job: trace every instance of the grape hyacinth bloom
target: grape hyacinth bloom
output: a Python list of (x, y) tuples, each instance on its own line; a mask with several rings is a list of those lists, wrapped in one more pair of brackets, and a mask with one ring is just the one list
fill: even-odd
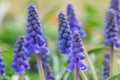
[[(25, 73), (25, 70), (30, 68), (30, 64), (26, 61), (26, 58), (24, 54), (25, 54), (25, 50), (23, 46), (25, 41), (25, 37), (24, 36), (20, 36), (17, 40), (14, 47), (14, 55), (13, 59), (11, 67), (12, 65), (12, 67), (16, 72), (17, 73), (21, 76), (19, 77), (22, 78), (23, 73)], [(21, 80), (23, 79), (19, 79)]]
[(118, 0), (111, 0), (110, 6), (109, 9), (114, 9), (116, 12), (117, 25), (120, 32), (120, 1)]
[(111, 76), (114, 72), (114, 54), (115, 56), (114, 51), (114, 46), (118, 48), (120, 47), (120, 43), (118, 39), (118, 31), (119, 31), (117, 26), (116, 17), (116, 13), (114, 9), (109, 9), (106, 15), (105, 26), (105, 33), (104, 33), (106, 40), (104, 41), (105, 45), (109, 45), (110, 47), (110, 60), (111, 58), (110, 62), (110, 66), (111, 64), (110, 69), (110, 74)]
[(103, 75), (103, 79), (106, 80), (110, 75), (110, 56), (109, 52), (106, 52), (105, 55), (104, 64)]
[(86, 33), (83, 28), (82, 25), (80, 25), (76, 17), (72, 4), (68, 4), (67, 7), (67, 19), (69, 23), (72, 33), (73, 32), (77, 30), (78, 30), (81, 37), (85, 37), (86, 35)]
[(39, 52), (41, 52), (41, 51), (45, 53), (46, 55), (49, 51), (48, 48), (44, 45), (46, 45), (45, 39), (43, 35), (42, 27), (39, 21), (39, 17), (38, 12), (34, 4), (33, 3), (29, 5), (28, 8), (28, 13), (27, 26), (26, 24), (27, 28), (26, 33), (27, 31), (26, 37), (26, 41), (24, 45), (24, 46), (26, 49), (26, 55), (25, 53), (26, 57), (30, 57), (33, 51), (36, 55), (36, 56), (38, 67), (41, 80), (45, 80), (44, 72), (43, 69), (41, 59), (41, 55), (40, 57)]
[(83, 61), (85, 58), (85, 54), (83, 54), (84, 50), (82, 42), (80, 38), (79, 32), (78, 31), (74, 31), (73, 33), (73, 37), (72, 48), (72, 53), (69, 54), (69, 59), (70, 59), (69, 63), (70, 63), (68, 67), (68, 70), (71, 71), (74, 69), (74, 65), (76, 64), (76, 66), (80, 69), (84, 71), (87, 70), (87, 67)]
[(79, 69), (83, 71), (86, 71), (87, 70), (87, 66), (86, 65), (83, 61), (85, 58), (85, 54), (83, 54), (84, 50), (81, 39), (80, 40), (80, 35), (78, 31), (74, 31), (73, 33), (72, 44), (72, 51), (69, 55), (69, 63), (68, 68), (67, 66), (68, 71), (71, 71), (75, 68), (73, 67), (76, 66), (75, 73), (76, 77), (75, 75), (75, 80), (79, 80)]
[[(55, 78), (51, 70), (49, 62), (48, 54), (45, 54), (42, 50), (40, 53), (42, 54), (38, 54), (41, 56), (41, 59), (43, 67), (45, 74), (46, 80), (55, 80)], [(47, 41), (45, 37), (46, 43), (46, 48), (47, 46)]]
[(112, 9), (108, 10), (108, 11), (106, 15), (105, 26), (105, 33), (104, 34), (106, 39), (104, 43), (107, 45), (111, 45), (112, 44), (116, 46), (116, 47), (120, 47), (120, 43), (118, 39), (118, 29), (116, 21), (116, 16), (115, 18), (116, 14), (115, 11)]
[(46, 80), (55, 80), (55, 78), (52, 72), (49, 64), (45, 66), (46, 74)]
[[(55, 78), (51, 70), (49, 62), (48, 55), (43, 53), (42, 51), (39, 55), (41, 56), (41, 59), (44, 71), (45, 75), (45, 77), (46, 79), (44, 80), (55, 80)], [(37, 64), (35, 65), (38, 70), (38, 65)]]
[[(0, 49), (0, 75), (3, 75), (5, 74), (5, 68), (4, 70), (5, 66), (5, 63), (3, 62), (4, 58), (2, 56), (2, 51)], [(1, 76), (0, 77), (1, 79)]]
[(61, 53), (65, 54), (69, 54), (71, 51), (71, 44), (72, 40), (71, 31), (68, 23), (66, 19), (64, 14), (61, 12), (60, 12), (58, 16), (59, 26), (58, 32), (59, 32), (58, 38), (59, 40), (59, 47), (61, 51)]
[(46, 45), (45, 40), (43, 36), (43, 33), (41, 25), (39, 21), (39, 17), (38, 13), (34, 4), (30, 4), (28, 8), (28, 13), (27, 28), (26, 41), (24, 45), (24, 46), (27, 50), (26, 55), (25, 53), (26, 57), (30, 57), (31, 53), (33, 52), (37, 54), (38, 54), (40, 50), (46, 52), (44, 53), (48, 53), (49, 50), (48, 49), (45, 45)]

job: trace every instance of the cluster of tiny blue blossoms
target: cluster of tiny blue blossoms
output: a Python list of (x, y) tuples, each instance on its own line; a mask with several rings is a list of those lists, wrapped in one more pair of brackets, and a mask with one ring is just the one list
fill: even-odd
[(116, 21), (116, 15), (115, 10), (111, 9), (109, 9), (106, 15), (105, 26), (105, 31), (104, 35), (106, 39), (104, 42), (106, 45), (109, 45), (113, 43), (116, 47), (120, 47), (120, 43), (118, 39), (118, 29)]
[(65, 15), (61, 12), (60, 12), (58, 17), (59, 25), (58, 23), (59, 27), (58, 31), (59, 33), (58, 37), (59, 41), (59, 47), (61, 51), (61, 53), (65, 54), (69, 54), (71, 51), (71, 47), (72, 37), (71, 33), (72, 33), (70, 29), (70, 27), (66, 19)]
[(85, 54), (83, 54), (84, 52), (84, 50), (82, 42), (80, 38), (80, 36), (79, 31), (74, 31), (73, 34), (73, 38), (72, 47), (72, 51), (69, 55), (69, 61), (68, 70), (71, 71), (73, 70), (75, 65), (80, 69), (84, 71), (88, 70), (87, 69), (87, 66), (86, 65), (83, 61), (85, 58)]
[(83, 28), (79, 23), (77, 19), (72, 5), (70, 4), (68, 4), (67, 7), (67, 19), (69, 23), (72, 33), (73, 32), (77, 30), (79, 31), (81, 37), (85, 37), (86, 35), (86, 33)]
[(111, 0), (110, 6), (109, 9), (114, 9), (116, 12), (117, 25), (120, 32), (120, 7), (119, 6), (120, 4), (119, 0)]
[[(50, 66), (49, 61), (48, 54), (47, 54), (42, 51), (41, 51), (39, 55), (41, 56), (42, 63), (45, 74), (46, 80), (55, 80), (55, 77), (52, 72)], [(47, 40), (45, 38), (46, 42), (46, 47), (48, 47), (47, 44)]]
[(110, 56), (109, 52), (106, 52), (105, 55), (104, 64), (103, 75), (103, 79), (105, 79), (105, 80), (110, 76), (109, 71), (110, 73)]
[(0, 74), (3, 75), (5, 74), (5, 68), (4, 70), (5, 66), (5, 63), (3, 62), (4, 58), (2, 56), (2, 51), (0, 49)]
[(27, 33), (25, 39), (26, 37), (26, 40), (24, 46), (26, 50), (26, 54), (25, 52), (26, 57), (30, 57), (32, 53), (33, 52), (37, 54), (39, 54), (40, 51), (43, 51), (44, 53), (48, 53), (49, 50), (48, 49), (45, 45), (46, 45), (45, 38), (43, 37), (43, 33), (41, 25), (39, 21), (39, 17), (38, 12), (36, 9), (35, 5), (33, 3), (29, 5), (28, 10), (28, 15), (27, 26), (26, 24), (27, 28), (27, 32), (26, 30)]
[(25, 52), (24, 46), (23, 46), (25, 41), (25, 37), (24, 36), (20, 36), (17, 40), (14, 47), (14, 55), (13, 60), (11, 65), (13, 69), (14, 67), (14, 70), (18, 73), (24, 73), (26, 69), (29, 69), (30, 68), (30, 64), (26, 61)]
[[(50, 66), (49, 61), (48, 54), (44, 53), (45, 52), (40, 51), (39, 55), (41, 56), (42, 65), (43, 67), (46, 79), (47, 80), (55, 80), (55, 77), (52, 72)], [(35, 64), (35, 68), (38, 69), (38, 66), (39, 65)], [(47, 39), (46, 42), (46, 47), (48, 47), (47, 44)], [(46, 39), (46, 38), (45, 37), (45, 39)]]

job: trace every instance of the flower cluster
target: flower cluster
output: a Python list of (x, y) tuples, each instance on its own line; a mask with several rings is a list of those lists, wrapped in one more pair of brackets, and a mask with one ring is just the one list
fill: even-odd
[(64, 14), (61, 12), (59, 15), (59, 19), (58, 17), (59, 21), (59, 31), (58, 29), (59, 35), (58, 34), (59, 42), (59, 47), (61, 51), (63, 54), (67, 54), (71, 52), (71, 42), (72, 40), (71, 31), (67, 21)]
[[(43, 66), (44, 72), (45, 72), (46, 80), (55, 80), (55, 78), (50, 68), (49, 62), (48, 55), (43, 52), (40, 53), (42, 54), (40, 54)], [(47, 46), (47, 39), (46, 41), (46, 48)]]
[(5, 68), (4, 70), (5, 66), (5, 63), (3, 62), (2, 51), (0, 49), (0, 74), (3, 75), (5, 74)]
[(104, 67), (103, 74), (103, 78), (106, 79), (108, 78), (110, 74), (109, 75), (110, 69), (110, 56), (109, 52), (106, 52), (105, 54)]
[(116, 12), (116, 16), (118, 28), (120, 31), (120, 5), (119, 7), (120, 3), (119, 0), (111, 0), (111, 3), (109, 8), (112, 9), (114, 9)]
[(110, 45), (112, 42), (116, 47), (120, 47), (120, 43), (118, 39), (118, 28), (116, 22), (116, 14), (114, 10), (112, 9), (111, 9), (107, 12), (106, 16), (105, 25), (105, 33), (104, 34), (106, 39), (104, 43), (107, 45)]
[(20, 36), (17, 40), (14, 47), (14, 56), (13, 61), (11, 66), (14, 68), (17, 73), (24, 73), (26, 69), (29, 69), (30, 68), (30, 64), (26, 61), (25, 52), (25, 50), (23, 46), (25, 41), (25, 37), (24, 36)]
[(50, 68), (50, 65), (48, 64), (44, 67), (46, 78), (46, 80), (55, 80), (55, 78)]
[(85, 54), (83, 54), (84, 50), (82, 42), (80, 38), (79, 32), (78, 31), (74, 31), (73, 33), (73, 37), (72, 48), (72, 53), (69, 54), (69, 62), (70, 64), (68, 66), (68, 70), (70, 71), (74, 69), (74, 65), (76, 64), (76, 66), (80, 68), (80, 69), (85, 71), (86, 69), (87, 71), (87, 66), (85, 65), (83, 61), (85, 58)]
[(26, 37), (26, 40), (24, 46), (26, 49), (26, 55), (25, 53), (26, 57), (30, 57), (31, 53), (33, 52), (37, 54), (41, 51), (45, 52), (43, 53), (48, 53), (49, 50), (48, 49), (45, 45), (46, 45), (45, 40), (43, 36), (43, 33), (41, 25), (39, 21), (39, 17), (38, 13), (34, 4), (30, 4), (28, 8), (28, 15), (27, 26), (26, 24), (27, 28), (27, 33), (25, 39)]
[(67, 7), (67, 18), (72, 32), (76, 31), (77, 29), (79, 32), (81, 37), (85, 37), (86, 35), (86, 34), (82, 27), (79, 23), (74, 12), (73, 6), (70, 4), (68, 4)]
[[(41, 53), (39, 54), (41, 57), (43, 67), (46, 79), (47, 80), (55, 80), (55, 78), (50, 68), (49, 62), (48, 55), (43, 52), (39, 52)], [(38, 65), (36, 63), (35, 67), (38, 69)]]

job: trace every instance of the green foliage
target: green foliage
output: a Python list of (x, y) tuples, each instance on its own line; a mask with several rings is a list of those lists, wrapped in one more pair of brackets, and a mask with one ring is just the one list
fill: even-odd
[[(67, 59), (68, 61), (68, 56), (66, 55), (62, 55), (59, 50), (58, 45), (58, 23), (56, 23), (57, 21), (56, 22), (57, 17), (55, 17), (54, 22), (52, 22), (48, 19), (53, 18), (53, 16), (57, 16), (57, 15), (60, 10), (60, 8), (64, 6), (64, 4), (57, 3), (61, 1), (62, 0), (58, 0), (58, 2), (55, 2), (57, 4), (54, 4), (54, 1), (56, 0), (51, 0), (51, 3), (46, 3), (46, 5), (44, 0), (39, 0), (37, 1), (29, 0), (24, 3), (27, 9), (27, 7), (28, 3), (33, 2), (35, 2), (36, 5), (40, 3), (44, 3), (45, 4), (40, 4), (43, 6), (48, 8), (49, 6), (49, 10), (48, 11), (44, 10), (45, 8), (42, 10), (38, 10), (42, 13), (47, 13), (43, 16), (41, 16), (41, 21), (45, 35), (46, 36), (48, 41), (48, 45), (50, 49), (50, 53), (49, 56), (51, 68), (53, 72), (56, 77), (56, 80), (74, 80), (74, 71), (72, 72), (68, 72), (66, 69), (66, 68), (68, 64)], [(84, 12), (84, 14), (82, 14), (82, 19), (81, 21), (87, 33), (87, 36), (82, 40), (85, 42), (85, 46), (89, 46), (87, 50), (88, 50), (88, 52), (89, 56), (93, 63), (98, 76), (98, 80), (102, 80), (102, 76), (103, 64), (104, 52), (109, 48), (105, 46), (103, 46), (103, 33), (102, 35), (103, 30), (103, 24), (104, 20), (100, 17), (106, 15), (100, 15), (104, 12), (98, 10), (97, 7), (89, 3), (85, 3), (82, 8)], [(19, 15), (25, 16), (21, 18), (25, 19), (24, 17), (26, 17), (26, 13), (23, 13), (19, 11), (18, 10), (18, 13), (16, 9), (10, 9), (10, 11), (4, 18), (2, 26), (0, 24), (0, 48), (2, 49), (3, 53), (3, 57), (5, 58), (6, 68), (5, 68), (7, 73), (6, 74), (4, 77), (4, 80), (9, 80), (11, 76), (15, 74), (14, 70), (11, 67), (12, 59), (14, 51), (13, 51), (15, 40), (16, 42), (17, 37), (21, 35), (25, 35), (25, 26), (26, 20), (19, 20), (18, 22), (17, 18), (21, 16)], [(39, 80), (38, 72), (35, 70), (34, 65), (35, 63), (36, 65), (36, 59), (34, 55), (32, 55), (32, 57), (29, 61), (31, 64), (31, 69), (26, 72), (25, 75), (29, 76), (31, 80)], [(88, 78), (88, 80), (93, 80), (91, 73), (92, 72), (88, 69), (87, 73), (86, 71), (85, 73)], [(120, 75), (120, 73), (116, 73), (107, 80), (113, 80), (117, 79)], [(101, 6), (103, 6), (102, 0), (96, 4), (101, 3), (100, 7)], [(79, 4), (78, 7), (74, 7), (77, 8), (80, 10), (78, 13), (82, 11), (78, 8), (81, 6)], [(24, 10), (28, 10), (26, 9), (23, 9), (20, 11)], [(117, 57), (117, 60), (119, 60), (119, 57)], [(17, 4), (14, 6), (18, 6), (18, 4)], [(83, 3), (82, 0), (81, 1), (81, 3)], [(22, 12), (26, 12), (28, 11), (24, 11)], [(95, 0), (91, 1), (94, 2)], [(19, 7), (16, 8), (19, 9)], [(65, 4), (66, 6), (66, 3)], [(52, 6), (54, 7), (51, 7)]]

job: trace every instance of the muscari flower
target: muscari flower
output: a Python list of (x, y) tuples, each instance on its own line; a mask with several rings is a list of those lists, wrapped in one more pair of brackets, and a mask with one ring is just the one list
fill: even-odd
[(62, 12), (58, 14), (60, 15), (58, 16), (59, 18), (58, 17), (59, 23), (59, 27), (58, 31), (59, 33), (58, 37), (59, 41), (59, 47), (61, 51), (61, 53), (66, 54), (70, 53), (71, 51), (71, 39), (72, 41), (71, 31), (68, 23), (66, 19), (64, 14)]
[(2, 51), (0, 49), (0, 74), (3, 75), (5, 74), (5, 68), (4, 70), (5, 66), (5, 63), (3, 62), (4, 58), (2, 56)]
[(42, 51), (47, 54), (49, 50), (48, 49), (45, 45), (46, 45), (45, 38), (43, 37), (43, 33), (41, 25), (39, 21), (39, 17), (38, 12), (36, 9), (36, 8), (34, 4), (30, 4), (28, 8), (28, 18), (26, 28), (27, 26), (27, 31), (25, 32), (27, 32), (26, 36), (26, 40), (24, 46), (26, 49), (26, 55), (25, 53), (26, 57), (30, 57), (31, 53), (33, 52), (37, 54), (41, 51)]
[(116, 12), (117, 25), (120, 32), (120, 1), (118, 0), (111, 0), (110, 6), (109, 9), (114, 9)]
[[(42, 51), (39, 53), (41, 53), (40, 56), (41, 56), (41, 60), (43, 65), (43, 69), (44, 69), (46, 80), (55, 80), (55, 77), (52, 72), (50, 66), (49, 61), (50, 63), (48, 56), (48, 54), (46, 54)], [(47, 41), (45, 37), (46, 45), (47, 48)]]
[[(48, 54), (45, 54), (45, 53), (41, 51), (39, 54), (41, 57), (42, 64), (44, 71), (46, 79), (47, 80), (55, 80), (55, 77), (52, 72), (50, 66), (49, 61)], [(38, 69), (38, 65), (36, 63), (35, 65), (36, 69)], [(46, 42), (46, 48), (47, 46), (47, 40)]]
[[(51, 70), (49, 62), (48, 55), (43, 53), (42, 51), (39, 55), (41, 56), (42, 64), (44, 71), (46, 80), (55, 80), (55, 77), (52, 71)], [(35, 63), (35, 68), (38, 69), (38, 65), (36, 64)]]
[(109, 52), (106, 52), (105, 55), (104, 64), (103, 75), (103, 79), (106, 79), (111, 75), (109, 74), (110, 70), (110, 56)]
[(105, 31), (104, 35), (106, 39), (104, 42), (106, 45), (110, 45), (112, 42), (116, 47), (120, 47), (120, 43), (118, 39), (118, 29), (116, 21), (116, 16), (115, 18), (116, 14), (115, 11), (112, 9), (108, 10), (108, 11), (106, 15), (105, 26)]
[(69, 23), (72, 33), (73, 32), (77, 30), (79, 31), (81, 37), (85, 37), (86, 35), (86, 33), (83, 28), (82, 25), (80, 25), (76, 17), (72, 4), (68, 4), (67, 7), (67, 19)]
[(17, 40), (14, 47), (14, 55), (13, 60), (11, 65), (13, 69), (14, 67), (14, 70), (18, 73), (24, 73), (26, 69), (29, 69), (30, 68), (30, 64), (26, 61), (25, 52), (24, 46), (23, 46), (25, 41), (25, 37), (24, 36), (20, 36)]
[(46, 80), (55, 80), (55, 78), (52, 72), (49, 64), (45, 66), (46, 76)]
[(68, 71), (72, 71), (73, 70), (75, 65), (80, 69), (84, 71), (88, 70), (87, 69), (87, 68), (86, 64), (82, 61), (85, 59), (85, 54), (83, 54), (84, 50), (82, 42), (80, 38), (79, 32), (78, 31), (74, 31), (73, 33), (73, 37), (72, 40), (73, 38), (72, 42), (73, 40), (72, 45), (72, 51), (69, 55), (69, 60)]

